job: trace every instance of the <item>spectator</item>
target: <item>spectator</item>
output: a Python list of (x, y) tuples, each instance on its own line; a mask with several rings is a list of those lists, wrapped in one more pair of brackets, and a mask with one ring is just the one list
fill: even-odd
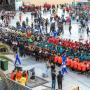
[(16, 81), (19, 81), (20, 80), (22, 76), (22, 73), (19, 69), (16, 73)]
[(63, 76), (66, 72), (67, 74), (67, 68), (65, 63), (63, 63), (62, 66), (62, 74)]
[(87, 30), (87, 34), (89, 37), (89, 27), (87, 26), (86, 32)]
[(61, 72), (60, 70), (57, 76), (57, 77), (58, 89), (61, 89), (62, 90), (62, 82), (63, 74), (62, 76)]
[(14, 69), (10, 75), (10, 79), (12, 80), (15, 80), (16, 76), (15, 71)]
[(35, 49), (35, 55), (36, 61), (39, 61), (39, 50), (37, 49)]
[(52, 79), (52, 89), (55, 89), (56, 83), (56, 71), (54, 70), (51, 75)]
[(52, 73), (55, 69), (55, 64), (53, 63), (51, 63), (51, 71)]
[(26, 19), (26, 25), (28, 25), (29, 20), (27, 16)]
[(70, 23), (69, 28), (69, 32), (71, 36), (71, 31), (72, 27)]
[(24, 86), (26, 85), (26, 80), (27, 82), (26, 77), (26, 73), (24, 71), (19, 81), (20, 84)]

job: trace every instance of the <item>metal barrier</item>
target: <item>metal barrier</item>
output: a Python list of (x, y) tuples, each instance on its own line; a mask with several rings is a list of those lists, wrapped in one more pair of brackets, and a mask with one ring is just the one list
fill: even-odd
[[(10, 79), (10, 74), (6, 74), (6, 76), (2, 70), (0, 70), (0, 77), (2, 78), (1, 83), (2, 84), (4, 84), (0, 86), (0, 90), (32, 90), (32, 88), (34, 88), (38, 86), (43, 86), (43, 84), (47, 83), (48, 81), (41, 78), (37, 76), (35, 76), (35, 81), (31, 80), (30, 83), (27, 83), (26, 86), (24, 86), (15, 81)], [(33, 73), (34, 68), (33, 68), (29, 70), (28, 69), (29, 75), (32, 71)], [(5, 89), (1, 89), (2, 87), (1, 86), (5, 87), (3, 88)], [(44, 86), (44, 87), (45, 87), (46, 86)]]
[(8, 86), (9, 90), (31, 90), (29, 87), (20, 85), (19, 83), (12, 80), (8, 78), (7, 77)]

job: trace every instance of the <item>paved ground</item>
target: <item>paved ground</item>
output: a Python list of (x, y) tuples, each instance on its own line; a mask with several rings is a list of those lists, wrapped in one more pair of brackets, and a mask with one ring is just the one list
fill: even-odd
[[(66, 74), (65, 75), (63, 81), (63, 90), (69, 90), (73, 87), (79, 86), (80, 88), (80, 90), (90, 90), (90, 76), (87, 77), (86, 75), (82, 75), (77, 73), (77, 72), (72, 71), (68, 69), (68, 73)], [(36, 62), (34, 58), (30, 57), (26, 57), (24, 58), (25, 57), (21, 58), (23, 67), (24, 70), (28, 70), (34, 67), (35, 67), (35, 69), (36, 75), (42, 78), (42, 73), (45, 73), (46, 71), (46, 66), (45, 62), (41, 61), (43, 62)], [(39, 90), (46, 89), (46, 87), (49, 87), (50, 89), (51, 85), (51, 73), (49, 69), (48, 73), (49, 77), (45, 78), (43, 78), (49, 82), (43, 85), (41, 85), (32, 89), (33, 90)], [(9, 63), (9, 67), (12, 67), (10, 68), (9, 69), (7, 72), (9, 72), (13, 69), (14, 65), (11, 63)], [(57, 66), (56, 70), (58, 71), (59, 69)], [(57, 83), (56, 85), (56, 90), (57, 88)]]

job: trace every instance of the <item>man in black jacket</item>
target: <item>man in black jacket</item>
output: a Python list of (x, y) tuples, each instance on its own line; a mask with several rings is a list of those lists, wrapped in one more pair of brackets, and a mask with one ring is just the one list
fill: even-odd
[(89, 31), (90, 33), (89, 28), (87, 25), (86, 31), (88, 36), (89, 36)]
[(35, 55), (36, 61), (39, 61), (39, 50), (37, 49), (35, 49), (34, 53), (35, 51)]
[(71, 36), (71, 31), (72, 27), (70, 23), (69, 28), (69, 32)]
[(56, 90), (55, 89), (56, 83), (56, 71), (54, 71), (56, 70), (52, 71), (51, 75), (52, 79), (52, 89)]
[(58, 89), (61, 89), (62, 90), (62, 82), (63, 74), (62, 76), (61, 72), (60, 70), (57, 76), (57, 77)]

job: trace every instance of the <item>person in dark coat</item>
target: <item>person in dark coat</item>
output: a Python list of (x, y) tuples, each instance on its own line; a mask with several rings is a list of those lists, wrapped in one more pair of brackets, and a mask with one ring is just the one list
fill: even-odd
[(52, 89), (55, 89), (56, 83), (56, 71), (54, 71), (56, 70), (52, 71), (51, 75), (52, 79)]
[(4, 20), (4, 16), (2, 14), (1, 18), (2, 22)]
[(45, 24), (46, 29), (46, 33), (47, 35), (47, 31), (48, 23), (48, 19), (46, 19)]
[(26, 23), (28, 26), (29, 21), (28, 17), (26, 17)]
[(54, 70), (55, 72), (55, 64), (53, 63), (51, 63), (51, 74)]
[(89, 27), (87, 27), (86, 32), (87, 30), (87, 34), (89, 37)]
[(60, 70), (57, 76), (57, 79), (58, 89), (61, 89), (62, 90), (62, 82), (63, 74), (62, 76), (61, 72)]
[(39, 52), (37, 48), (35, 51), (35, 55), (36, 61), (39, 61)]
[(70, 23), (69, 28), (69, 32), (71, 35), (71, 31), (72, 27)]

